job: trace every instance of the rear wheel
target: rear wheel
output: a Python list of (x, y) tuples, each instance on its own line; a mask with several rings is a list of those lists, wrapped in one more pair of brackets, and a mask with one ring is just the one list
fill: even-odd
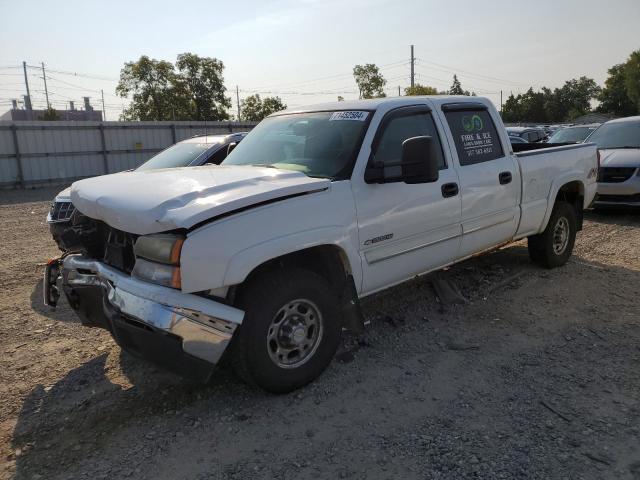
[(234, 369), (245, 381), (275, 393), (282, 393), (294, 390), (312, 381), (327, 367), (339, 345), (342, 329), (338, 296), (324, 278), (310, 271), (296, 268), (290, 268), (264, 274), (249, 283), (242, 294), (240, 303), (245, 312), (245, 317), (234, 339), (233, 354)]
[(546, 228), (542, 233), (528, 238), (528, 247), (530, 258), (537, 264), (546, 268), (553, 268), (564, 265), (568, 260), (572, 253), (575, 241), (577, 229), (577, 221), (575, 208), (570, 204), (566, 202), (557, 202), (554, 206), (552, 213)]

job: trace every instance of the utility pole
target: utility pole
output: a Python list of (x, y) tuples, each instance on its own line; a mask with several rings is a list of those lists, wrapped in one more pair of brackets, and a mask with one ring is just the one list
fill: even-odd
[(415, 82), (415, 74), (414, 67), (415, 63), (414, 50), (414, 45), (410, 45), (411, 51), (411, 81), (410, 79), (411, 86), (413, 89)]
[(398, 95), (400, 98), (401, 94), (401, 88), (402, 87), (398, 86)]
[(102, 113), (103, 121), (106, 121), (106, 113), (104, 101), (104, 93), (102, 89), (101, 90), (102, 108)]
[(43, 62), (42, 63), (42, 69), (43, 77), (45, 92), (47, 109), (50, 108), (47, 85), (46, 79), (45, 66)]
[(241, 121), (241, 113), (239, 95), (239, 90), (238, 85), (236, 85), (236, 89), (237, 105), (238, 117), (238, 121)]
[[(25, 106), (28, 112), (32, 111), (32, 106), (29, 88), (27, 74), (27, 68), (26, 61), (23, 61), (23, 65), (24, 77), (27, 95), (25, 101)], [(31, 121), (31, 115), (30, 113), (27, 115)]]
[(503, 92), (501, 89), (500, 94), (500, 112), (502, 115), (503, 107)]

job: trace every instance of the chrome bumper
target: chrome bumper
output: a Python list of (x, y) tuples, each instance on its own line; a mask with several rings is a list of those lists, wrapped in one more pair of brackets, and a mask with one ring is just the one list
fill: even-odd
[[(101, 287), (104, 291), (104, 300), (124, 318), (147, 325), (154, 331), (169, 333), (181, 339), (183, 352), (212, 364), (217, 364), (228, 345), (236, 328), (242, 323), (244, 311), (195, 295), (186, 293), (133, 278), (103, 263), (77, 255), (69, 255), (62, 260), (61, 273), (63, 287), (70, 287), (80, 293), (82, 287)], [(45, 277), (45, 290), (50, 282)]]

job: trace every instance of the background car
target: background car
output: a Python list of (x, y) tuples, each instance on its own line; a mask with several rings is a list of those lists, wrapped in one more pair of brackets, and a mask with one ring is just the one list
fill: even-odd
[(549, 143), (583, 143), (587, 137), (597, 129), (600, 124), (591, 124), (587, 125), (577, 125), (560, 129), (550, 136), (548, 140)]
[(511, 144), (517, 144), (530, 143), (521, 137), (517, 136), (513, 136), (509, 135), (509, 139)]
[(507, 132), (510, 137), (519, 137), (531, 143), (536, 142), (541, 142), (546, 139), (546, 135), (543, 129), (538, 128), (534, 127), (506, 127)]
[(640, 116), (635, 116), (608, 121), (595, 130), (585, 141), (597, 143), (600, 154), (600, 164), (597, 193), (595, 201), (595, 206), (610, 205), (640, 206)]
[[(246, 136), (247, 132), (219, 135), (202, 135), (183, 140), (163, 150), (135, 169), (139, 171), (168, 168), (199, 166), (207, 164), (220, 164), (226, 157), (231, 150), (236, 145)], [(47, 216), (47, 221), (54, 239), (62, 251), (67, 251), (74, 241), (74, 234), (69, 227), (75, 208), (71, 202), (70, 193), (70, 187), (58, 193)]]

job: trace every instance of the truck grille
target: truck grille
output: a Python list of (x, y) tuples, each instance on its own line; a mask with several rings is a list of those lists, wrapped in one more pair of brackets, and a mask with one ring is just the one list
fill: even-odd
[(135, 263), (134, 246), (137, 236), (132, 234), (115, 229), (100, 221), (85, 216), (79, 212), (73, 218), (68, 229), (74, 236), (74, 246), (73, 250), (82, 252), (90, 257), (103, 262), (123, 272), (130, 274)]
[(635, 173), (636, 167), (601, 167), (599, 172), (599, 176), (598, 181), (604, 183), (620, 183), (626, 181)]
[(50, 217), (52, 222), (60, 222), (69, 221), (75, 212), (75, 208), (71, 202), (67, 202), (65, 201), (61, 202), (57, 202), (52, 203), (50, 211)]

